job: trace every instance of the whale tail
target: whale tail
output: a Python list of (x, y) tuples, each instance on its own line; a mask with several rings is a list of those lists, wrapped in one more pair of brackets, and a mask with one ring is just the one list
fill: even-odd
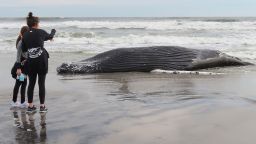
[(195, 60), (192, 63), (192, 67), (189, 67), (185, 70), (195, 70), (208, 68), (217, 67), (235, 66), (241, 66), (254, 65), (254, 64), (247, 62), (243, 61), (240, 59), (236, 57), (231, 56), (224, 53), (219, 53), (217, 57), (203, 59)]

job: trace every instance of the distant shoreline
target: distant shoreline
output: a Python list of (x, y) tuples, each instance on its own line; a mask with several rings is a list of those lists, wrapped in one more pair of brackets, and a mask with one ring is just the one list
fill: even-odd
[[(69, 17), (71, 16), (65, 17), (61, 16), (57, 16), (49, 17), (44, 16), (40, 17), (41, 19), (48, 18), (57, 18), (61, 19), (70, 18), (118, 18), (116, 19), (123, 18), (175, 18), (173, 19), (180, 18), (214, 18), (212, 19), (217, 18), (256, 18), (256, 16), (180, 16), (182, 17), (176, 16), (172, 16), (168, 17), (162, 16), (156, 17), (154, 16), (150, 17), (151, 16), (145, 17), (127, 17), (129, 16), (117, 17), (113, 16), (105, 17), (106, 16), (100, 17), (101, 16), (97, 17), (90, 16), (82, 17)], [(4, 16), (6, 17), (0, 16), (0, 19), (6, 19), (11, 18), (9, 19), (18, 18), (26, 18), (26, 16), (22, 17), (22, 16), (17, 17), (15, 16), (16, 17), (10, 16)]]

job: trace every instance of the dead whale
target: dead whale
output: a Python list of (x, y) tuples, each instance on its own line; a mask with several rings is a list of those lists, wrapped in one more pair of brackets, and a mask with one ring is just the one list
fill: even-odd
[(66, 63), (61, 64), (57, 69), (58, 74), (70, 74), (101, 73), (126, 72), (149, 72), (155, 69), (170, 70), (196, 70), (217, 67), (236, 66), (240, 66), (251, 65), (251, 63), (245, 62), (238, 58), (230, 56), (226, 54), (219, 51), (211, 50), (207, 50), (191, 49), (182, 47), (172, 46), (155, 46), (151, 47), (124, 48), (120, 48), (104, 52), (90, 58), (76, 62)]

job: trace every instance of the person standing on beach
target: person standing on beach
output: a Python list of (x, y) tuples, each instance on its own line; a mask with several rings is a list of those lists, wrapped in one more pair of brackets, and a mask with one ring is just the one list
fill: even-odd
[(34, 16), (33, 16), (32, 12), (29, 12), (27, 19), (26, 17), (27, 24), (29, 28), (29, 31), (24, 34), (22, 41), (22, 49), (24, 52), (28, 51), (28, 57), (27, 61), (28, 67), (28, 74), (29, 82), (27, 96), (28, 94), (28, 101), (29, 107), (28, 105), (27, 113), (31, 113), (36, 112), (36, 107), (33, 103), (34, 87), (38, 76), (39, 93), (40, 105), (40, 112), (47, 112), (47, 109), (45, 105), (45, 83), (46, 75), (48, 71), (48, 61), (49, 55), (45, 48), (44, 47), (44, 41), (51, 40), (52, 40), (55, 34), (56, 30), (52, 29), (50, 34), (45, 31), (46, 30), (39, 29), (39, 18)]
[[(13, 91), (13, 98), (11, 104), (12, 107), (16, 107), (25, 108), (27, 107), (27, 103), (25, 101), (25, 95), (27, 83), (27, 77), (26, 79), (27, 72), (27, 68), (26, 64), (27, 54), (25, 51), (23, 54), (22, 49), (22, 42), (21, 40), (25, 32), (29, 31), (29, 27), (27, 26), (23, 26), (20, 31), (20, 33), (18, 37), (16, 42), (17, 54), (16, 61), (14, 66), (12, 69), (12, 76), (15, 80), (16, 79), (15, 85)], [(21, 87), (20, 91), (21, 99), (21, 103), (17, 102), (17, 97), (19, 90), (20, 86)]]

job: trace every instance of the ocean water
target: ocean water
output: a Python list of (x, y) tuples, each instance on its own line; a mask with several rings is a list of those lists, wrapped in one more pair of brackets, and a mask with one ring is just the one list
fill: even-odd
[[(168, 144), (172, 143), (183, 144), (216, 144), (239, 144), (243, 143), (254, 144), (256, 140), (254, 133), (256, 133), (256, 104), (255, 90), (256, 66), (219, 68), (206, 70), (210, 72), (225, 73), (220, 75), (178, 75), (155, 73), (115, 73), (80, 75), (57, 75), (56, 68), (63, 62), (80, 60), (95, 54), (115, 48), (162, 45), (171, 45), (182, 46), (190, 48), (219, 50), (238, 57), (256, 64), (256, 53), (254, 49), (256, 44), (256, 18), (41, 18), (41, 27), (49, 32), (52, 27), (58, 30), (54, 42), (46, 42), (45, 46), (50, 53), (51, 57), (49, 61), (49, 71), (46, 82), (47, 93), (46, 98), (46, 104), (50, 111), (45, 115), (26, 115), (23, 110), (9, 111), (9, 104), (11, 100), (14, 81), (11, 77), (10, 70), (15, 59), (15, 41), (20, 27), (25, 24), (24, 18), (0, 18), (0, 63), (1, 67), (0, 104), (0, 144), (21, 143), (54, 143), (58, 144), (67, 143), (79, 144), (83, 143), (92, 144), (131, 144), (154, 143)], [(38, 89), (37, 85), (35, 89), (34, 103), (39, 106)]]
[[(182, 46), (190, 48), (219, 50), (248, 61), (255, 61), (256, 57), (256, 53), (255, 49), (256, 45), (256, 18), (241, 18), (236, 18), (41, 18), (40, 26), (49, 32), (53, 28), (57, 29), (57, 34), (53, 42), (46, 42), (46, 48), (51, 52), (73, 52), (94, 53), (98, 53), (112, 49), (117, 48), (148, 46)], [(15, 42), (21, 26), (26, 25), (25, 18), (0, 18), (0, 53), (11, 52), (15, 52)]]

